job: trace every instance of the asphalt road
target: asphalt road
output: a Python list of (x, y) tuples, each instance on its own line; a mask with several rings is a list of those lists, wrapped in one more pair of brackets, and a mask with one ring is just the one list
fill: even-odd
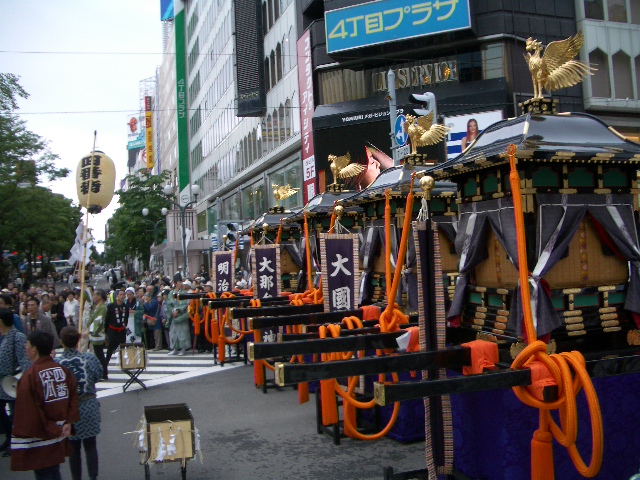
[[(297, 392), (290, 388), (264, 394), (253, 386), (253, 368), (249, 366), (238, 366), (200, 377), (153, 387), (148, 390), (135, 390), (101, 399), (102, 431), (98, 438), (100, 461), (100, 479), (144, 479), (144, 467), (139, 464), (139, 455), (134, 445), (133, 435), (125, 433), (135, 430), (146, 406), (179, 403), (186, 403), (191, 409), (195, 422), (201, 433), (203, 460), (192, 460), (187, 463), (187, 480), (299, 480), (362, 480), (383, 479), (383, 467), (390, 466), (397, 472), (424, 468), (424, 442), (402, 444), (387, 438), (374, 442), (365, 442), (343, 438), (339, 446), (334, 445), (330, 436), (316, 433), (314, 395), (309, 403), (298, 405)], [(181, 477), (178, 463), (164, 463), (151, 467), (151, 478), (176, 479)], [(34, 478), (31, 472), (9, 472), (9, 459), (0, 457), (0, 477), (18, 480)], [(70, 479), (68, 464), (63, 464), (61, 468), (63, 480)]]

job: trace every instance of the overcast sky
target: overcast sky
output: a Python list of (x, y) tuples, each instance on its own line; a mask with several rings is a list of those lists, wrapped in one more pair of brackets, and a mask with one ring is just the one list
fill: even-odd
[[(27, 121), (28, 129), (50, 141), (50, 150), (60, 156), (59, 166), (69, 168), (72, 172), (68, 178), (47, 185), (55, 192), (63, 194), (77, 203), (75, 173), (79, 159), (91, 151), (93, 144), (93, 131), (97, 130), (97, 147), (113, 159), (117, 170), (116, 191), (127, 172), (127, 114), (139, 110), (139, 81), (153, 76), (162, 59), (162, 44), (159, 0), (0, 0), (2, 11), (0, 18), (0, 72), (20, 75), (20, 83), (31, 96), (19, 102), (21, 118)], [(102, 214), (91, 216), (89, 222), (97, 239), (104, 239), (104, 225), (117, 206), (117, 196)]]

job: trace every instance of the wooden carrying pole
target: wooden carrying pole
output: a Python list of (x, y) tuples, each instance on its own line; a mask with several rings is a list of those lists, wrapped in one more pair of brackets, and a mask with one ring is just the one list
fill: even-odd
[[(87, 254), (87, 247), (89, 228), (88, 229), (89, 219), (89, 209), (87, 206), (85, 217), (85, 222), (83, 236), (83, 252), (80, 273), (80, 283), (81, 289), (79, 311), (79, 317), (77, 320), (78, 324), (77, 327), (79, 331), (82, 331), (82, 325), (85, 301), (84, 297), (85, 291), (86, 258)], [(91, 198), (93, 174), (95, 151), (97, 135), (97, 131), (94, 131), (94, 138), (91, 159), (89, 180), (88, 197), (87, 205), (91, 205)]]

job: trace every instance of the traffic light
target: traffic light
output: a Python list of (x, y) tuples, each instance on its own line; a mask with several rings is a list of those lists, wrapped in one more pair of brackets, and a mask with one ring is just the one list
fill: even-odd
[(229, 223), (226, 225), (227, 229), (227, 238), (229, 242), (229, 243), (234, 244), (239, 234), (239, 225), (236, 223)]
[(424, 116), (432, 112), (434, 113), (434, 119), (437, 119), (437, 112), (435, 95), (430, 92), (426, 92), (423, 94), (411, 94), (409, 97), (410, 102), (417, 104), (419, 104), (424, 108), (413, 108), (414, 113), (418, 116)]

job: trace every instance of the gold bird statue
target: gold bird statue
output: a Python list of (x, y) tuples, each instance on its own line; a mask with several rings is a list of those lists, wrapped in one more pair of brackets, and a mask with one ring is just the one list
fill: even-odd
[(291, 188), (289, 184), (280, 186), (276, 183), (272, 184), (273, 194), (276, 201), (276, 206), (278, 206), (278, 202), (285, 199), (290, 197), (296, 193), (300, 188)]
[(411, 154), (417, 154), (417, 147), (432, 145), (441, 141), (447, 134), (449, 130), (446, 126), (438, 124), (434, 124), (434, 114), (432, 112), (424, 116), (416, 117), (407, 114), (403, 128), (404, 132), (408, 134), (411, 142)]
[(526, 49), (528, 53), (524, 55), (531, 73), (534, 87), (534, 99), (543, 98), (542, 88), (553, 91), (572, 86), (580, 82), (585, 75), (592, 75), (595, 69), (584, 63), (573, 59), (579, 52), (584, 40), (583, 34), (580, 30), (575, 36), (559, 41), (550, 42), (541, 56), (542, 44), (530, 37), (526, 42)]
[(365, 170), (365, 166), (357, 163), (351, 163), (350, 153), (348, 151), (347, 154), (339, 157), (330, 154), (328, 157), (330, 167), (334, 180), (334, 184), (337, 184), (337, 180), (356, 176)]

